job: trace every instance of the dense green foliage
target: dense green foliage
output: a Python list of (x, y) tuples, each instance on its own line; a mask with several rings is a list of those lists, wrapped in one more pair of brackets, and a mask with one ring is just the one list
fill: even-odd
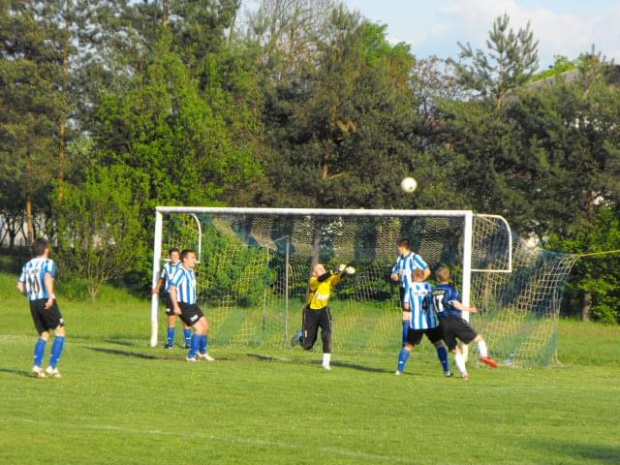
[[(114, 239), (110, 258), (128, 265), (121, 268), (146, 284), (147, 256), (122, 261), (123, 250), (150, 250), (154, 205), (201, 205), (393, 208), (465, 208), (504, 215), (519, 233), (564, 251), (583, 253), (620, 248), (617, 235), (587, 235), (588, 231), (608, 226), (617, 231), (620, 193), (620, 69), (590, 52), (574, 60), (559, 56), (551, 69), (538, 73), (537, 40), (529, 25), (515, 32), (504, 14), (493, 22), (485, 49), (462, 44), (460, 60), (418, 60), (407, 45), (389, 43), (385, 26), (375, 24), (331, 0), (263, 0), (247, 14), (239, 0), (160, 1), (94, 0), (23, 1), (0, 1), (0, 177), (1, 239), (11, 246), (27, 218), (29, 235), (46, 234), (59, 239), (66, 257), (79, 257), (79, 244), (61, 238), (104, 234), (102, 223), (68, 221), (70, 208), (89, 203), (124, 202), (128, 224), (138, 224), (140, 231)], [(582, 302), (584, 316), (612, 322), (620, 315), (615, 283), (620, 282), (620, 268), (612, 255), (603, 261), (581, 262), (574, 277), (571, 302)], [(102, 199), (111, 173), (123, 173), (117, 198)], [(404, 195), (397, 185), (407, 173), (420, 181), (415, 195)], [(84, 279), (77, 260), (65, 264), (67, 273)]]

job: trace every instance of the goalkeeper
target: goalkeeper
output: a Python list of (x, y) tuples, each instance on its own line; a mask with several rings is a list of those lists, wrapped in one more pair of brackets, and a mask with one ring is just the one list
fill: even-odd
[(323, 350), (322, 367), (326, 370), (330, 370), (330, 364), (332, 348), (332, 319), (329, 304), (331, 293), (344, 277), (355, 274), (355, 268), (342, 264), (334, 270), (328, 273), (323, 264), (316, 264), (308, 285), (308, 295), (303, 313), (302, 330), (295, 335), (290, 343), (294, 346), (300, 342), (305, 350), (311, 350), (316, 342), (319, 328), (321, 328), (321, 335)]

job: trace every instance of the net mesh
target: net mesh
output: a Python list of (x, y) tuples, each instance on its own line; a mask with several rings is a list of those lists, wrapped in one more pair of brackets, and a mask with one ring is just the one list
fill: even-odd
[[(212, 344), (284, 345), (300, 327), (310, 270), (315, 263), (324, 263), (328, 269), (340, 263), (352, 264), (358, 273), (340, 283), (330, 303), (334, 322), (333, 337), (334, 350), (340, 352), (372, 353), (379, 351), (398, 352), (401, 339), (401, 320), (398, 285), (390, 281), (390, 272), (396, 258), (396, 243), (399, 238), (409, 238), (414, 251), (422, 256), (433, 270), (442, 264), (451, 268), (453, 281), (460, 291), (463, 265), (464, 218), (460, 217), (377, 217), (222, 214), (198, 214), (172, 213), (163, 215), (163, 251), (171, 247), (201, 249), (197, 271), (199, 303), (209, 319)], [(472, 273), (471, 304), (479, 307), (480, 313), (471, 318), (472, 326), (484, 335), (493, 355), (513, 365), (547, 365), (557, 362), (557, 322), (563, 285), (575, 259), (531, 246), (516, 236), (512, 237), (513, 263), (509, 274), (509, 233), (504, 222), (497, 219), (475, 216), (473, 228), (472, 268), (482, 271)], [(420, 350), (432, 351), (431, 344), (422, 344)]]

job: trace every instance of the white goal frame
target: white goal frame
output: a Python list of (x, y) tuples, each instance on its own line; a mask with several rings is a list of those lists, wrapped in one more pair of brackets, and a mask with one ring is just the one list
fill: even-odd
[[(476, 214), (469, 210), (400, 210), (378, 209), (317, 209), (295, 208), (255, 208), (233, 207), (177, 207), (157, 206), (155, 212), (154, 253), (153, 258), (152, 277), (153, 289), (159, 279), (161, 268), (163, 232), (163, 215), (174, 213), (195, 215), (202, 214), (270, 215), (293, 216), (396, 217), (441, 217), (448, 218), (453, 217), (464, 218), (464, 233), (462, 287), (462, 303), (466, 306), (470, 306), (471, 294), (471, 282), (472, 272), (497, 272), (508, 273), (512, 272), (512, 231), (507, 221), (502, 216)], [(473, 228), (473, 221), (475, 216), (491, 218), (501, 221), (505, 224), (509, 238), (508, 267), (504, 269), (485, 270), (472, 268)], [(158, 316), (159, 298), (158, 294), (153, 294), (151, 301), (151, 328), (150, 347), (156, 347), (158, 339)], [(468, 312), (463, 312), (463, 317), (468, 320), (469, 316)]]

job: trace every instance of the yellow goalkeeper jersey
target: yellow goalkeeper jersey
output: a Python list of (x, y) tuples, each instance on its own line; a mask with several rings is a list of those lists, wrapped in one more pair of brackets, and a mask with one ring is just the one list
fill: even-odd
[(331, 292), (342, 279), (340, 275), (333, 275), (321, 282), (318, 281), (318, 277), (314, 276), (309, 280), (309, 292), (306, 303), (308, 307), (314, 310), (320, 310), (328, 306), (331, 295)]

